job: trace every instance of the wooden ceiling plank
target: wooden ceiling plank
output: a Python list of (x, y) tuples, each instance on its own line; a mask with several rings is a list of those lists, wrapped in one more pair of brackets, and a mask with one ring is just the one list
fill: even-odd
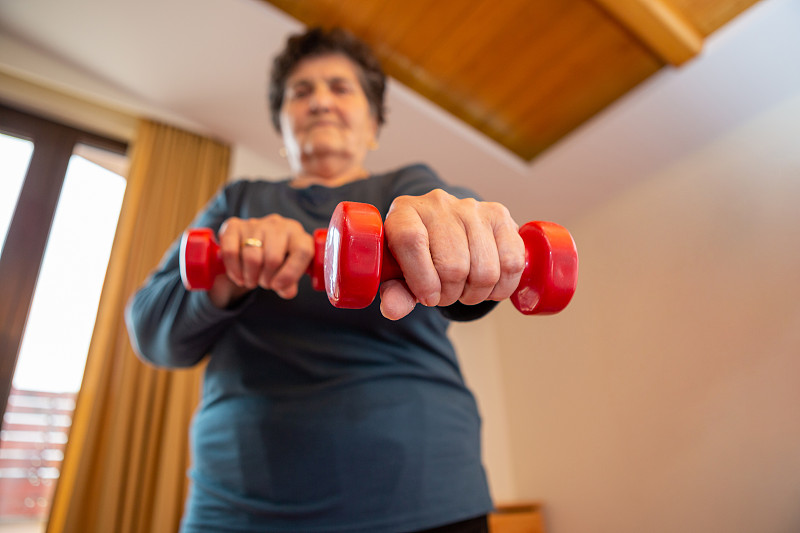
[(682, 13), (704, 36), (708, 36), (758, 2), (760, 0), (670, 0), (675, 8)]
[(318, 8), (310, 4), (312, 3), (304, 0), (269, 0), (269, 3), (307, 25), (313, 24), (313, 20), (310, 19), (318, 10)]
[[(471, 4), (459, 1), (430, 3), (426, 0), (411, 0), (423, 5), (412, 25), (406, 25), (405, 30), (392, 46), (386, 46), (383, 42), (383, 35), (379, 34), (372, 44), (384, 67), (387, 74), (455, 115), (460, 116), (459, 109), (448, 105), (445, 99), (450, 90), (438, 72), (432, 72), (423, 65), (426, 57), (439, 48), (439, 42), (448, 40), (461, 26), (461, 22), (475, 8)], [(403, 4), (397, 0), (386, 0), (397, 2)]]
[[(530, 16), (522, 34), (522, 40), (513, 46), (513, 51), (501, 56), (510, 59), (509, 63), (494, 62), (494, 69), (489, 71), (474, 69), (472, 73), (464, 72), (461, 82), (469, 81), (470, 85), (465, 85), (466, 91), (485, 104), (484, 114), (480, 118), (488, 123), (494, 123), (493, 130), (501, 127), (500, 123), (507, 122), (506, 128), (512, 124), (514, 115), (505, 113), (511, 100), (511, 105), (526, 105), (537, 92), (541, 92), (543, 85), (548, 84), (553, 72), (562, 68), (563, 61), (576, 49), (576, 44), (598, 28), (604, 20), (596, 8), (585, 9), (586, 4), (582, 2), (567, 2), (559, 1), (546, 13), (538, 6), (531, 7), (539, 12), (539, 16)], [(507, 41), (514, 37), (514, 33), (508, 33)]]
[(697, 55), (702, 50), (703, 38), (696, 28), (690, 24), (683, 15), (663, 0), (593, 0), (628, 29), (662, 60), (674, 66), (678, 66)]
[(402, 42), (408, 32), (414, 32), (418, 21), (423, 18), (428, 9), (426, 2), (419, 0), (410, 0), (403, 2), (384, 2), (382, 9), (373, 15), (367, 26), (375, 37), (374, 42), (379, 43), (375, 47), (377, 53), (384, 54), (392, 53), (396, 50), (402, 50)]
[(560, 76), (554, 74), (554, 83), (545, 87), (524, 107), (520, 106), (509, 112), (515, 119), (516, 133), (501, 140), (526, 152), (529, 158), (534, 157), (598, 113), (658, 70), (662, 64), (651, 56), (646, 56), (632, 48), (628, 48), (611, 63), (604, 63), (601, 56), (595, 61), (590, 60), (573, 63), (572, 68), (582, 72), (585, 77), (586, 83), (576, 83), (575, 78), (566, 71), (562, 71)]
[(441, 41), (449, 38), (453, 33), (457, 32), (464, 18), (468, 16), (474, 8), (469, 2), (423, 2), (425, 9), (421, 15), (402, 37), (394, 51), (404, 59), (411, 62), (419, 68), (423, 68), (424, 61), (433, 51), (439, 47)]
[(364, 29), (369, 27), (376, 12), (380, 11), (385, 4), (385, 0), (360, 0), (359, 10), (348, 9), (347, 5), (337, 0), (263, 0), (293, 17), (308, 27), (320, 26), (327, 28), (338, 26), (344, 27), (366, 39)]
[(572, 20), (571, 24), (578, 29), (584, 40), (580, 44), (564, 50), (548, 60), (549, 67), (545, 72), (535, 73), (528, 83), (529, 89), (527, 99), (509, 98), (503, 101), (496, 111), (501, 112), (522, 124), (528, 124), (533, 115), (545, 113), (563, 107), (568, 113), (586, 116), (603, 107), (613, 98), (625, 93), (637, 83), (662, 67), (663, 63), (637, 43), (632, 43), (625, 33), (618, 30), (615, 25), (595, 23), (589, 15), (582, 22), (577, 19)]
[(494, 49), (520, 18), (520, 14), (529, 2), (525, 0), (506, 0), (502, 2), (494, 0), (471, 1), (471, 10), (459, 25), (456, 31), (450, 32), (440, 40), (428, 56), (422, 58), (421, 66), (430, 72), (434, 72), (448, 85), (454, 73), (463, 68), (469, 68), (479, 61), (491, 61), (490, 57), (502, 57), (502, 53)]
[[(499, 142), (513, 149), (524, 159), (530, 160), (623, 94), (659, 69), (664, 64), (639, 44), (635, 46), (627, 45), (631, 38), (612, 24), (591, 24), (582, 26), (583, 44), (563, 54), (545, 74), (536, 74), (536, 83), (532, 83), (526, 99), (509, 99), (494, 111), (480, 129)], [(504, 121), (513, 126), (511, 132), (504, 126)]]
[[(546, 4), (523, 3), (522, 11), (515, 12), (515, 22), (492, 28), (492, 40), (473, 64), (465, 64), (448, 79), (463, 92), (474, 95), (482, 100), (486, 97), (487, 103), (493, 103), (490, 95), (504, 92), (509, 85), (515, 88), (520, 85), (514, 81), (518, 78), (528, 78), (531, 71), (544, 68), (547, 62), (546, 58), (558, 53), (558, 49), (575, 43), (574, 38), (558, 39), (568, 15), (570, 2), (559, 1)], [(553, 44), (550, 39), (561, 41)]]

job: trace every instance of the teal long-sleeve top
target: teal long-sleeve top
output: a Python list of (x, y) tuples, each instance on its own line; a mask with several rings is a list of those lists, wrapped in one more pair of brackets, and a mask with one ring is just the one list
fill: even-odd
[[(363, 310), (335, 309), (323, 292), (315, 292), (304, 275), (296, 298), (285, 301), (270, 291), (256, 289), (231, 309), (213, 307), (205, 292), (187, 292), (180, 282), (176, 242), (129, 304), (126, 315), (133, 345), (144, 360), (165, 368), (189, 367), (208, 357), (200, 403), (192, 424), (192, 486), (182, 524), (182, 532), (396, 532), (420, 530), (488, 513), (492, 506), (480, 451), (480, 419), (475, 399), (465, 384), (454, 349), (447, 336), (449, 319), (476, 319), (494, 306), (490, 303), (441, 309), (418, 306), (409, 316), (394, 322), (381, 317), (377, 301)], [(467, 190), (446, 185), (425, 165), (413, 165), (338, 187), (291, 188), (289, 182), (237, 181), (225, 186), (191, 225), (218, 229), (228, 217), (252, 218), (274, 213), (300, 221), (308, 232), (326, 226), (336, 205), (343, 200), (373, 203), (385, 217), (393, 199), (401, 195), (421, 195), (439, 187), (459, 197), (475, 196)]]

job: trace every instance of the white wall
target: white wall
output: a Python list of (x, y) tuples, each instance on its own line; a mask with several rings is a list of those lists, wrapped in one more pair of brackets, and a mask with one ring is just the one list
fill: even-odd
[(289, 174), (289, 166), (283, 159), (284, 165), (278, 165), (273, 161), (256, 153), (248, 148), (240, 145), (234, 145), (232, 149), (230, 167), (230, 179), (247, 178), (253, 179), (260, 178), (271, 180), (285, 179)]
[(507, 305), (495, 317), (506, 406), (517, 497), (543, 500), (551, 533), (734, 532), (787, 533), (800, 531), (800, 316), (800, 98), (798, 94), (692, 152), (570, 224), (580, 252), (580, 285), (571, 306), (560, 315), (536, 319), (524, 318)]

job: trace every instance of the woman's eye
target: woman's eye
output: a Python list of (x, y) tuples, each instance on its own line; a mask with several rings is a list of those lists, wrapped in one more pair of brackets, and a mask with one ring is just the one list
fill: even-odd
[(332, 91), (337, 94), (347, 94), (352, 92), (352, 88), (349, 85), (345, 84), (337, 84), (332, 86)]
[(302, 87), (295, 87), (290, 90), (289, 95), (290, 99), (300, 99), (308, 97), (311, 93), (311, 88), (300, 86)]

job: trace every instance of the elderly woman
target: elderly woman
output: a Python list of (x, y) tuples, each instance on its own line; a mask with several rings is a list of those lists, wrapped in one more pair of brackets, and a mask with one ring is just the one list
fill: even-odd
[[(192, 486), (182, 525), (182, 532), (337, 532), (486, 531), (486, 515), (492, 507), (480, 453), (480, 421), (474, 398), (465, 385), (446, 332), (449, 320), (469, 320), (482, 316), (517, 287), (524, 261), (523, 245), (507, 209), (497, 204), (475, 200), (472, 192), (445, 184), (427, 166), (415, 165), (382, 174), (370, 174), (363, 165), (368, 152), (376, 148), (379, 129), (383, 123), (385, 76), (368, 48), (345, 31), (316, 29), (290, 38), (273, 66), (269, 99), (273, 122), (283, 139), (293, 176), (283, 181), (235, 181), (226, 186), (193, 223), (217, 230), (226, 269), (208, 292), (187, 292), (181, 284), (176, 245), (129, 303), (128, 322), (134, 344), (144, 360), (168, 368), (192, 366), (208, 355), (202, 401), (192, 426)], [(332, 308), (323, 293), (312, 291), (305, 273), (313, 255), (312, 230), (326, 226), (336, 205), (343, 199), (374, 204), (385, 218), (387, 242), (406, 278), (382, 283), (379, 300), (361, 311)]]

